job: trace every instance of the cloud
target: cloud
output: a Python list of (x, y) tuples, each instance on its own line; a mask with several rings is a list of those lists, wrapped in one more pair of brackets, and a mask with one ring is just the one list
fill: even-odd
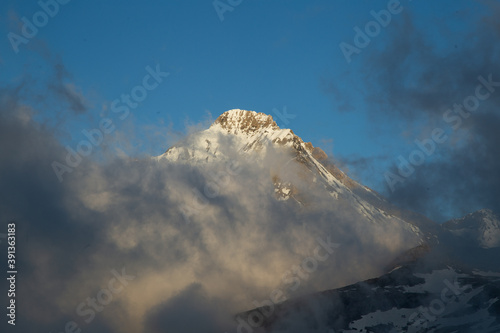
[[(28, 90), (24, 86), (2, 89), (0, 99), (0, 152), (7, 163), (0, 164), (0, 221), (16, 220), (19, 252), (17, 260), (22, 270), (18, 283), (19, 316), (17, 326), (24, 331), (43, 330), (50, 331), (63, 330), (67, 322), (75, 321), (80, 328), (100, 332), (140, 332), (152, 330), (180, 329), (186, 320), (188, 328), (203, 324), (215, 330), (221, 327), (235, 330), (236, 326), (227, 328), (226, 321), (237, 313), (254, 307), (254, 302), (269, 299), (272, 291), (278, 287), (286, 298), (314, 291), (342, 286), (361, 279), (378, 275), (387, 260), (413, 244), (415, 239), (395, 218), (382, 225), (367, 222), (363, 214), (349, 208), (349, 203), (329, 197), (320, 186), (303, 177), (304, 166), (291, 161), (289, 156), (271, 148), (259, 158), (238, 154), (231, 138), (221, 139), (220, 153), (235, 159), (240, 166), (237, 172), (226, 173), (227, 165), (223, 161), (197, 165), (159, 161), (147, 157), (135, 158), (106, 156), (102, 159), (88, 157), (60, 183), (51, 166), (53, 160), (64, 161), (67, 151), (54, 135), (59, 129), (35, 121), (34, 115), (45, 111), (33, 109), (25, 99)], [(292, 180), (309, 204), (305, 209), (292, 201), (284, 202), (275, 199), (270, 169), (284, 181)], [(342, 244), (323, 262), (319, 263), (314, 272), (306, 274), (300, 266), (318, 247), (318, 238)], [(117, 286), (115, 270), (136, 277), (127, 283), (119, 293), (113, 293), (108, 304), (105, 291)], [(196, 207), (188, 224), (183, 215), (183, 207)], [(202, 203), (194, 198), (194, 192), (202, 193), (206, 198)], [(296, 269), (301, 269), (300, 285), (294, 289), (298, 278)], [(104, 300), (92, 310), (91, 300)]]
[[(477, 114), (468, 119), (467, 127), (461, 135), (461, 144), (446, 149), (442, 154), (442, 158), (433, 161), (429, 161), (418, 167), (414, 176), (408, 178), (389, 195), (389, 199), (403, 207), (416, 210), (432, 217), (439, 222), (443, 222), (450, 218), (449, 210), (459, 217), (478, 209), (489, 208), (496, 211), (500, 210), (498, 199), (500, 195), (500, 163), (498, 142), (500, 142), (500, 136), (497, 129), (500, 124), (500, 117), (497, 110), (494, 114)], [(391, 172), (397, 172), (395, 166)]]
[[(351, 69), (341, 81), (332, 79), (327, 80), (329, 91), (339, 98), (338, 107), (342, 109), (361, 98), (373, 127), (397, 126), (406, 130), (401, 134), (406, 139), (427, 139), (433, 128), (443, 128), (450, 137), (448, 141), (438, 146), (434, 155), (426, 159), (425, 164), (415, 167), (416, 171), (393, 191), (384, 182), (380, 189), (391, 201), (403, 207), (420, 212), (439, 222), (483, 208), (500, 209), (498, 200), (500, 153), (498, 146), (499, 138), (493, 128), (498, 125), (500, 118), (500, 89), (496, 90), (478, 109), (462, 122), (460, 129), (455, 130), (443, 120), (443, 114), (457, 103), (462, 103), (467, 96), (473, 95), (480, 76), (487, 78), (490, 74), (495, 82), (500, 81), (500, 67), (498, 61), (500, 32), (495, 17), (499, 10), (498, 3), (484, 1), (476, 14), (468, 13), (465, 23), (461, 21), (460, 32), (456, 27), (443, 24), (424, 30), (415, 23), (412, 12), (406, 11), (386, 29), (386, 33), (380, 36), (357, 57)], [(377, 167), (378, 178), (383, 180), (386, 170), (397, 174), (397, 156), (409, 157), (405, 152), (390, 152), (395, 156), (389, 157), (390, 169)], [(356, 82), (351, 91), (343, 86), (344, 81)], [(458, 20), (462, 14), (456, 11), (454, 19)], [(350, 109), (354, 112), (361, 109)]]
[(225, 318), (220, 316), (223, 308), (225, 313), (230, 313), (227, 303), (220, 299), (208, 297), (201, 284), (196, 283), (189, 286), (174, 297), (150, 310), (146, 323), (147, 331), (154, 333), (166, 332), (167, 328), (169, 332), (176, 333), (204, 332), (211, 333), (221, 332), (224, 328), (231, 328), (232, 321), (231, 317)]
[(76, 114), (80, 114), (85, 113), (88, 109), (88, 103), (85, 98), (80, 88), (76, 87), (74, 83), (66, 82), (67, 79), (71, 79), (71, 75), (66, 68), (61, 60), (57, 60), (53, 63), (54, 73), (54, 77), (48, 86), (49, 88), (57, 97), (66, 102), (70, 110)]

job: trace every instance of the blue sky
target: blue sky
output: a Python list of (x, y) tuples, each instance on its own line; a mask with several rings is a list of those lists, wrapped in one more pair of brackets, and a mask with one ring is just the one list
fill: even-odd
[[(220, 1), (233, 9), (224, 12), (221, 19), (212, 1), (70, 1), (59, 9), (27, 44), (20, 44), (17, 54), (8, 38), (9, 31), (21, 36), (22, 17), (31, 21), (41, 7), (36, 1), (5, 1), (1, 2), (0, 83), (4, 86), (16, 86), (30, 77), (33, 91), (41, 96), (45, 94), (43, 86), (55, 78), (54, 68), (62, 64), (65, 70), (60, 80), (85, 104), (85, 112), (74, 112), (66, 105), (53, 100), (31, 98), (29, 103), (38, 111), (38, 119), (56, 127), (62, 142), (76, 142), (82, 139), (81, 130), (97, 127), (101, 118), (108, 116), (111, 102), (141, 83), (147, 72), (145, 68), (158, 66), (170, 75), (140, 103), (126, 122), (116, 122), (118, 134), (134, 126), (134, 139), (141, 142), (140, 151), (160, 155), (171, 142), (151, 138), (151, 127), (163, 126), (174, 134), (186, 133), (186, 124), (203, 124), (229, 109), (238, 108), (273, 114), (274, 109), (294, 115), (287, 125), (276, 119), (280, 126), (292, 128), (296, 134), (322, 148), (343, 164), (353, 177), (382, 192), (387, 191), (384, 181), (384, 172), (392, 167), (400, 154), (406, 156), (415, 148), (413, 140), (425, 135), (425, 130), (437, 120), (416, 109), (413, 117), (401, 116), (400, 110), (392, 110), (395, 104), (379, 103), (375, 94), (367, 94), (367, 88), (375, 74), (370, 69), (371, 57), (390, 59), (392, 54), (383, 54), (393, 46), (393, 38), (409, 20), (420, 35), (407, 38), (425, 38), (427, 44), (432, 46), (432, 56), (442, 59), (469, 47), (475, 38), (472, 34), (478, 22), (487, 14), (491, 2), (451, 1), (401, 1), (398, 13), (391, 15), (391, 22), (372, 37), (370, 43), (347, 62), (339, 46), (343, 42), (354, 45), (355, 26), (365, 29), (365, 25), (374, 19), (370, 13), (386, 9), (390, 1)], [(408, 77), (397, 84), (412, 86), (421, 69), (417, 63), (409, 72)], [(454, 103), (443, 95), (442, 105)], [(437, 154), (429, 158), (437, 160), (445, 155)], [(377, 114), (382, 104), (389, 109)]]

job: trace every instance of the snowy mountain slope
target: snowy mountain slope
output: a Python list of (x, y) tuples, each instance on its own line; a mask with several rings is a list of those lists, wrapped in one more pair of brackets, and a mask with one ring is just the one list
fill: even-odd
[(500, 246), (500, 218), (490, 210), (484, 209), (469, 214), (459, 219), (454, 219), (444, 223), (443, 227), (448, 230), (453, 234), (468, 242), (472, 242), (477, 245), (483, 248), (492, 248)]
[(256, 332), (298, 332), (393, 333), (448, 332), (473, 333), (500, 332), (500, 274), (480, 271), (464, 271), (450, 266), (428, 267), (415, 263), (400, 267), (378, 278), (361, 282), (341, 288), (310, 295), (276, 305), (258, 308), (238, 315), (240, 325), (252, 329)]

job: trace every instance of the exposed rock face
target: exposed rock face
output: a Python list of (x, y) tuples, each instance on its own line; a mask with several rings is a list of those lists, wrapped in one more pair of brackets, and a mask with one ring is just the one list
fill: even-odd
[(234, 134), (255, 132), (264, 128), (267, 128), (271, 130), (279, 130), (279, 128), (273, 119), (272, 116), (257, 112), (236, 109), (234, 110), (226, 111), (217, 118), (211, 127), (218, 125), (230, 133)]

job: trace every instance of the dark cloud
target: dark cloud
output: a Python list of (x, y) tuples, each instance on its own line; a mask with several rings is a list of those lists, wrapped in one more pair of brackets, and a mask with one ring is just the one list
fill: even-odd
[[(443, 120), (443, 114), (455, 104), (474, 94), (479, 75), (487, 79), (490, 74), (495, 82), (500, 81), (500, 66), (498, 59), (500, 52), (500, 31), (497, 20), (499, 9), (498, 3), (484, 1), (480, 10), (468, 12), (460, 29), (441, 23), (429, 30), (432, 34), (424, 34), (414, 22), (412, 11), (406, 10), (396, 19), (365, 49), (353, 59), (351, 68), (342, 80), (329, 79), (330, 89), (339, 100), (340, 109), (361, 97), (365, 103), (364, 107), (374, 127), (391, 125), (407, 127), (408, 131), (402, 133), (407, 141), (410, 132), (410, 141), (427, 139), (434, 128), (443, 128), (450, 136), (449, 140), (437, 146), (436, 152), (420, 166), (416, 166), (413, 174), (395, 186), (393, 192), (383, 180), (381, 187), (382, 192), (398, 205), (423, 213), (440, 222), (482, 208), (499, 209), (498, 192), (500, 185), (500, 139), (496, 131), (500, 118), (500, 88), (495, 92), (455, 130)], [(394, 155), (388, 162), (394, 167), (376, 172), (382, 181), (387, 170), (397, 174), (397, 158), (399, 154), (408, 159), (408, 152), (389, 152)], [(352, 91), (341, 82), (355, 82)], [(455, 22), (463, 15), (457, 12)]]
[(40, 63), (34, 63), (26, 68), (34, 67), (38, 71), (47, 71), (46, 79), (29, 71), (25, 76), (25, 81), (30, 81), (30, 87), (26, 89), (25, 99), (30, 99), (47, 111), (55, 112), (60, 121), (64, 122), (66, 118), (86, 113), (90, 109), (91, 105), (81, 88), (77, 85), (74, 76), (64, 63), (63, 59), (59, 56), (54, 54), (44, 40), (34, 39), (28, 45), (29, 49), (35, 54), (39, 56)]
[(388, 153), (383, 155), (366, 157), (357, 155), (343, 156), (339, 159), (333, 159), (334, 164), (338, 166), (343, 172), (347, 173), (350, 177), (359, 182), (362, 183), (362, 179), (372, 178), (379, 168), (378, 163), (386, 161), (389, 157)]
[(49, 89), (53, 91), (59, 98), (66, 102), (70, 110), (76, 114), (80, 114), (85, 113), (88, 109), (88, 103), (80, 89), (72, 83), (68, 82), (68, 79), (71, 79), (71, 75), (66, 68), (61, 60), (57, 60), (53, 66), (55, 70), (54, 77), (53, 81), (49, 85)]
[(332, 80), (329, 80), (325, 78), (320, 78), (320, 87), (323, 92), (332, 97), (332, 99), (336, 104), (336, 110), (340, 112), (347, 112), (355, 110), (355, 107), (349, 99), (344, 97), (344, 93), (339, 86), (335, 84)]
[[(0, 164), (0, 182), (2, 186), (0, 191), (2, 232), (6, 230), (6, 223), (14, 220), (17, 224), (17, 245), (19, 250), (16, 258), (18, 267), (22, 267), (17, 296), (19, 301), (19, 312), (29, 312), (42, 323), (48, 319), (58, 315), (56, 300), (65, 281), (75, 275), (78, 268), (74, 260), (85, 244), (98, 238), (98, 228), (89, 228), (79, 224), (73, 213), (66, 207), (71, 204), (70, 189), (55, 182), (50, 162), (62, 155), (63, 149), (53, 136), (51, 129), (33, 121), (34, 112), (29, 106), (20, 102), (20, 86), (13, 89), (1, 89), (0, 94), (0, 153), (4, 162)], [(22, 320), (17, 327), (22, 331), (27, 322)], [(91, 221), (91, 215), (85, 216)]]
[(151, 310), (146, 320), (146, 326), (147, 332), (156, 333), (170, 332), (175, 333), (188, 333), (195, 332), (218, 333), (230, 328), (233, 321), (231, 317), (222, 317), (222, 313), (231, 313), (227, 307), (228, 305), (223, 300), (209, 297), (200, 284), (192, 284), (175, 296), (166, 302), (159, 305)]
[[(417, 167), (415, 173), (404, 181), (396, 186), (394, 192), (387, 191), (391, 200), (403, 207), (415, 210), (432, 217), (439, 222), (443, 222), (450, 218), (450, 209), (456, 218), (478, 209), (487, 208), (500, 211), (500, 155), (500, 135), (498, 129), (500, 125), (499, 109), (495, 113), (487, 114), (476, 114), (468, 119), (462, 143), (444, 150), (442, 158), (435, 161), (429, 161)], [(391, 171), (397, 175), (398, 170), (395, 166)]]

